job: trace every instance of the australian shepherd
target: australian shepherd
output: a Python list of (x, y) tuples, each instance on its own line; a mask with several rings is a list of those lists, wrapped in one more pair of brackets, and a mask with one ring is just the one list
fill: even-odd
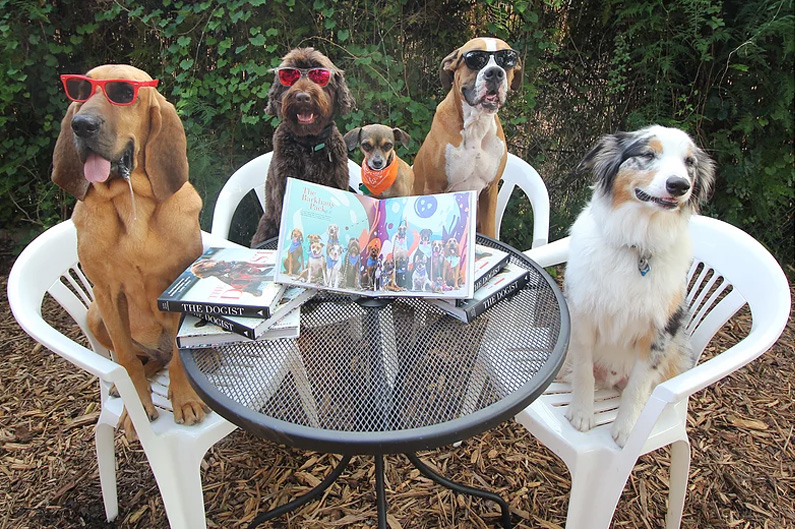
[(587, 432), (594, 424), (594, 388), (614, 388), (622, 391), (618, 414), (610, 432), (619, 446), (624, 446), (642, 409), (656, 385), (692, 367), (696, 360), (684, 332), (686, 275), (692, 260), (692, 249), (687, 222), (708, 194), (714, 179), (713, 161), (682, 130), (653, 126), (635, 132), (622, 132), (602, 138), (579, 166), (593, 170), (596, 179), (592, 197), (571, 228), (570, 254), (565, 273), (565, 290), (572, 321), (572, 331), (566, 369), (567, 377), (572, 384), (572, 401), (565, 415), (576, 429)]

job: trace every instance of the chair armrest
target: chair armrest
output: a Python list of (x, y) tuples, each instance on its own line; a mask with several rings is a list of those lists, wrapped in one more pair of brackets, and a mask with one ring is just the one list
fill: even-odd
[(757, 358), (772, 347), (780, 335), (781, 331), (764, 332), (769, 329), (752, 329), (751, 333), (739, 342), (717, 356), (699, 364), (688, 370), (658, 385), (653, 392), (654, 396), (668, 403), (676, 402), (701, 390), (740, 368)]
[(566, 237), (525, 251), (524, 254), (542, 267), (547, 267), (557, 265), (568, 261), (570, 237)]

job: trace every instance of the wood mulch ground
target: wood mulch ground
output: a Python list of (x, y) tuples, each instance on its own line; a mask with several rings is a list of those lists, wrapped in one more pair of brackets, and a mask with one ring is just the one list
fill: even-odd
[[(0, 529), (142, 528), (165, 529), (168, 525), (158, 490), (140, 445), (116, 434), (120, 515), (113, 524), (105, 521), (94, 449), (93, 426), (98, 416), (97, 381), (38, 345), (20, 330), (7, 307), (6, 282), (10, 259), (7, 255), (0, 259)], [(690, 404), (691, 472), (682, 528), (795, 528), (795, 407), (793, 403), (795, 325), (791, 320), (780, 341), (759, 360), (693, 397)], [(513, 421), (505, 424), (464, 442), (459, 448), (447, 447), (419, 454), (421, 458), (449, 478), (500, 493), (512, 506), (516, 529), (564, 527), (570, 481), (564, 464)], [(245, 528), (258, 509), (279, 505), (313, 487), (339, 457), (285, 448), (237, 430), (212, 448), (203, 461), (202, 476), (209, 528)], [(401, 456), (386, 457), (386, 484), (390, 528), (497, 528), (499, 511), (495, 504), (455, 494), (425, 479)], [(372, 459), (360, 456), (321, 500), (262, 527), (301, 529), (376, 527)], [(615, 528), (663, 528), (670, 454), (663, 450), (641, 458), (626, 487), (613, 519)], [(747, 314), (728, 323), (711, 345), (719, 350), (737, 341), (749, 326)], [(48, 304), (45, 310), (69, 329), (69, 321)]]

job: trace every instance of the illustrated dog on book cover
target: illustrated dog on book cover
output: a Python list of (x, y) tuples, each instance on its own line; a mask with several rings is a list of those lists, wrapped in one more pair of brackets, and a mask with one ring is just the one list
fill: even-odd
[[(203, 251), (198, 217), (203, 202), (188, 180), (186, 140), (182, 124), (173, 106), (156, 89), (157, 81), (143, 71), (128, 65), (102, 65), (91, 70), (85, 75), (66, 75), (62, 77), (67, 97), (72, 100), (63, 119), (53, 155), (52, 181), (78, 199), (72, 216), (77, 232), (79, 260), (86, 275), (93, 285), (94, 300), (88, 311), (88, 326), (99, 342), (114, 352), (118, 361), (128, 372), (149, 419), (158, 417), (147, 378), (168, 363), (170, 376), (169, 394), (176, 422), (190, 425), (202, 420), (207, 409), (188, 382), (181, 365), (175, 341), (180, 315), (158, 311), (157, 298)], [(123, 425), (128, 436), (135, 434), (127, 416)]]
[(686, 276), (692, 260), (692, 249), (687, 222), (708, 194), (714, 179), (713, 163), (685, 132), (677, 129), (653, 126), (634, 132), (622, 132), (604, 137), (584, 159), (580, 166), (592, 170), (596, 178), (593, 196), (571, 229), (570, 256), (565, 273), (565, 288), (572, 325), (571, 340), (565, 372), (573, 387), (572, 401), (565, 415), (575, 428), (585, 432), (594, 426), (594, 387), (615, 387), (622, 390), (618, 415), (610, 432), (619, 446), (624, 446), (655, 385), (692, 367), (696, 359), (683, 329), (687, 314), (685, 302)]

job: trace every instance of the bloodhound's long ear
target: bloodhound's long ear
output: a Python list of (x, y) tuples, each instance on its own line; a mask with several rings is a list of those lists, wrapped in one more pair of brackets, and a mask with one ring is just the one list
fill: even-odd
[(452, 85), (454, 76), (458, 61), (459, 55), (459, 50), (456, 49), (443, 59), (440, 68), (440, 81), (445, 93), (449, 91)]
[(166, 200), (183, 186), (188, 180), (189, 169), (186, 154), (186, 138), (183, 126), (173, 105), (167, 101), (161, 94), (156, 93), (149, 110), (150, 116), (150, 129), (145, 148), (145, 169), (156, 199), (161, 202)]
[(75, 112), (76, 103), (71, 103), (61, 123), (61, 128), (58, 136), (53, 154), (53, 168), (51, 179), (55, 184), (82, 201), (87, 193), (90, 183), (84, 176), (82, 163), (75, 147), (72, 133), (71, 122)]

